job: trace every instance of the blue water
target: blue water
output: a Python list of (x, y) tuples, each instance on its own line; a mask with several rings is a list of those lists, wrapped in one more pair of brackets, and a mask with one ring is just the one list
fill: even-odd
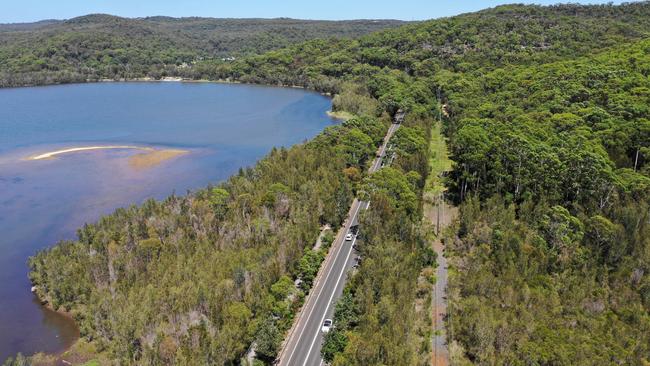
[[(330, 100), (318, 94), (296, 89), (204, 83), (104, 83), (28, 88), (0, 89), (0, 361), (15, 353), (58, 352), (76, 339), (77, 330), (71, 321), (42, 307), (30, 292), (26, 259), (39, 249), (50, 246), (62, 239), (73, 239), (76, 228), (120, 207), (140, 202), (151, 197), (160, 199), (174, 192), (181, 194), (225, 179), (242, 167), (252, 165), (274, 146), (288, 146), (309, 139), (334, 122), (325, 113), (331, 106)], [(27, 160), (31, 156), (66, 148), (98, 145), (134, 145), (163, 149), (170, 148), (186, 150), (186, 154), (149, 168), (135, 168), (129, 162), (131, 157), (141, 151), (123, 149), (79, 152), (60, 155), (53, 159)]]

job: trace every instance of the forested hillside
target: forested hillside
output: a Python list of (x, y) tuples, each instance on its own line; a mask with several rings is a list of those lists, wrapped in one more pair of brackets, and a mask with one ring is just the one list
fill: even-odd
[(533, 65), (589, 54), (618, 44), (647, 37), (650, 32), (650, 9), (647, 2), (616, 6), (595, 6), (563, 5), (548, 7), (509, 5), (455, 17), (424, 22), (370, 35), (359, 39), (334, 42), (317, 40), (232, 63), (210, 65), (206, 63), (186, 72), (187, 77), (202, 77), (223, 78), (232, 75), (239, 79), (251, 82), (309, 85), (315, 88), (325, 88), (329, 79), (351, 78), (357, 76), (371, 77), (373, 73), (398, 70), (419, 78), (430, 77), (444, 70), (460, 74), (479, 73), (509, 64)]
[[(287, 314), (277, 304), (286, 293), (273, 296), (273, 283), (284, 275), (297, 276), (296, 264), (324, 221), (337, 225), (353, 194), (372, 197), (371, 209), (363, 218), (360, 247), (365, 259), (336, 309), (337, 324), (342, 324), (327, 343), (326, 356), (335, 365), (420, 365), (428, 347), (415, 323), (416, 277), (433, 259), (420, 224), (422, 188), (427, 174), (428, 143), (434, 118), (441, 118), (455, 164), (448, 178), (449, 198), (461, 206), (461, 218), (445, 239), (451, 266), (449, 339), (454, 364), (575, 365), (644, 364), (650, 362), (650, 174), (648, 162), (650, 151), (650, 2), (615, 6), (504, 6), (476, 13), (415, 24), (350, 40), (318, 40), (230, 62), (204, 61), (182, 71), (179, 76), (303, 86), (335, 94), (334, 107), (363, 117), (326, 131), (312, 142), (284, 151), (274, 151), (254, 169), (243, 172), (216, 189), (120, 212), (80, 231), (80, 240), (41, 253), (32, 260), (33, 278), (44, 297), (77, 313), (85, 337), (101, 344), (125, 363), (195, 360), (219, 363), (239, 357), (249, 341), (275, 339)], [(391, 116), (400, 108), (409, 113), (395, 140), (396, 162), (370, 176), (363, 176), (363, 166)]]
[[(229, 65), (226, 72), (252, 82), (300, 84), (340, 93), (337, 101), (342, 105), (348, 90), (331, 81), (340, 78), (361, 78), (389, 112), (422, 104), (419, 92), (440, 92), (446, 133), (450, 140), (454, 169), (448, 180), (452, 200), (462, 204), (460, 224), (447, 241), (452, 259), (450, 341), (455, 362), (485, 364), (636, 364), (648, 362), (650, 319), (650, 254), (648, 206), (650, 183), (646, 162), (650, 153), (649, 97), (650, 53), (650, 3), (619, 6), (578, 6), (538, 7), (506, 6), (473, 14), (401, 28), (338, 44), (312, 42), (285, 53), (277, 52)], [(365, 364), (349, 356), (360, 352), (350, 344), (334, 364)], [(364, 339), (378, 333), (374, 329), (358, 337)], [(296, 58), (305, 66), (294, 67)]]
[(405, 22), (390, 20), (319, 21), (286, 19), (232, 19), (155, 17), (132, 19), (99, 14), (95, 14), (62, 21), (45, 21), (34, 23), (0, 25), (0, 86), (38, 85), (55, 83), (95, 81), (101, 79), (150, 77), (157, 78), (174, 74), (200, 60), (230, 58), (261, 53), (311, 39), (336, 37), (340, 38), (357, 37), (374, 31), (399, 26)]
[(448, 92), (451, 117), (448, 123), (455, 166), (450, 182), (457, 200), (464, 202), (456, 239), (450, 238), (449, 243), (456, 259), (457, 271), (452, 280), (452, 327), (456, 339), (465, 349), (470, 360), (482, 364), (511, 364), (521, 360), (534, 364), (640, 364), (647, 362), (650, 349), (650, 223), (649, 208), (650, 172), (647, 162), (650, 152), (650, 40), (625, 45), (596, 55), (534, 67), (509, 67), (470, 78), (441, 74), (439, 85)]

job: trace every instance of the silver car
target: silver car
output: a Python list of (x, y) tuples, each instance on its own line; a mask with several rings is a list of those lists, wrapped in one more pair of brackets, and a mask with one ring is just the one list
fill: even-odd
[(332, 326), (332, 322), (333, 323), (331, 319), (325, 319), (322, 326), (321, 330), (323, 333), (327, 333), (331, 330)]

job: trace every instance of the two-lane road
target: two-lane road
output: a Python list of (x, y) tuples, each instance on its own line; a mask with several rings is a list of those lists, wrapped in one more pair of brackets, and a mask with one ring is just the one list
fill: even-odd
[(381, 167), (382, 161), (385, 156), (386, 150), (390, 139), (395, 132), (399, 128), (400, 124), (391, 124), (391, 125), (377, 154), (378, 157), (374, 160), (372, 165), (369, 170), (370, 173), (373, 173)]
[[(347, 273), (353, 264), (355, 255), (353, 246), (356, 241), (356, 235), (352, 241), (345, 241), (345, 235), (350, 229), (350, 224), (354, 221), (349, 219), (337, 237), (335, 245), (331, 249), (334, 254), (329, 262), (325, 263), (321, 280), (314, 285), (311, 293), (298, 321), (297, 326), (287, 344), (287, 349), (280, 361), (280, 365), (321, 365), (320, 351), (322, 340), (321, 326), (326, 318), (333, 318), (334, 303), (340, 298), (347, 279)], [(361, 209), (368, 207), (366, 203), (355, 200), (352, 206), (352, 212), (355, 218)]]
[[(356, 234), (351, 241), (346, 241), (345, 237), (350, 231), (352, 223), (358, 222), (359, 211), (369, 208), (369, 202), (359, 201), (355, 199), (350, 209), (346, 223), (340, 230), (323, 264), (318, 277), (301, 311), (298, 315), (293, 329), (278, 356), (278, 365), (283, 366), (318, 366), (324, 364), (320, 354), (323, 337), (321, 330), (324, 320), (333, 318), (335, 304), (341, 296), (350, 270), (353, 266), (356, 255), (354, 248)], [(400, 124), (391, 124), (382, 144), (377, 152), (377, 156), (368, 170), (371, 174), (380, 168), (390, 139)]]

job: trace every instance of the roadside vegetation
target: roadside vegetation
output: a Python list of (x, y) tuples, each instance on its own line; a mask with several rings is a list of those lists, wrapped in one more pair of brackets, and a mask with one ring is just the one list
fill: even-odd
[(422, 337), (429, 329), (428, 325), (422, 325), (415, 304), (416, 299), (423, 297), (418, 282), (421, 272), (434, 264), (435, 257), (419, 221), (422, 214), (422, 192), (428, 172), (427, 158), (429, 154), (427, 141), (432, 121), (428, 108), (420, 111), (413, 110), (391, 141), (398, 156), (391, 165), (383, 168), (365, 179), (362, 189), (364, 196), (371, 202), (369, 210), (362, 215), (357, 247), (362, 261), (351, 277), (345, 289), (345, 293), (335, 306), (334, 329), (325, 336), (322, 352), (323, 359), (333, 365), (368, 365), (375, 364), (404, 365), (417, 364), (429, 348), (430, 338)]
[[(325, 223), (337, 228), (355, 194), (373, 202), (363, 216), (359, 244), (363, 261), (336, 307), (334, 330), (328, 334), (323, 354), (334, 365), (418, 365), (427, 349), (415, 327), (418, 277), (435, 260), (422, 227), (422, 199), (433, 153), (431, 134), (443, 103), (442, 124), (453, 163), (446, 183), (450, 198), (460, 205), (460, 216), (446, 241), (450, 263), (449, 343), (454, 364), (517, 364), (564, 365), (642, 364), (650, 362), (650, 205), (649, 136), (650, 2), (620, 5), (504, 6), (471, 14), (410, 25), (350, 40), (317, 40), (229, 62), (207, 60), (177, 74), (185, 77), (307, 87), (335, 95), (333, 108), (360, 116), (325, 131), (309, 143), (272, 151), (264, 160), (218, 186), (185, 196), (123, 209), (79, 230), (78, 241), (62, 243), (31, 258), (32, 278), (43, 300), (74, 314), (85, 337), (123, 364), (226, 364), (238, 360), (253, 341), (278, 340), (294, 305), (286, 303), (290, 281), (301, 276), (300, 265)], [(394, 114), (402, 108), (408, 117), (393, 139), (394, 163), (369, 176), (364, 173)]]
[(443, 126), (441, 122), (438, 122), (433, 125), (431, 134), (432, 136), (429, 148), (430, 153), (429, 160), (430, 173), (425, 185), (425, 195), (428, 194), (429, 198), (435, 197), (445, 190), (445, 174), (452, 170), (452, 161), (449, 156), (449, 152), (447, 146), (446, 139), (442, 131)]

